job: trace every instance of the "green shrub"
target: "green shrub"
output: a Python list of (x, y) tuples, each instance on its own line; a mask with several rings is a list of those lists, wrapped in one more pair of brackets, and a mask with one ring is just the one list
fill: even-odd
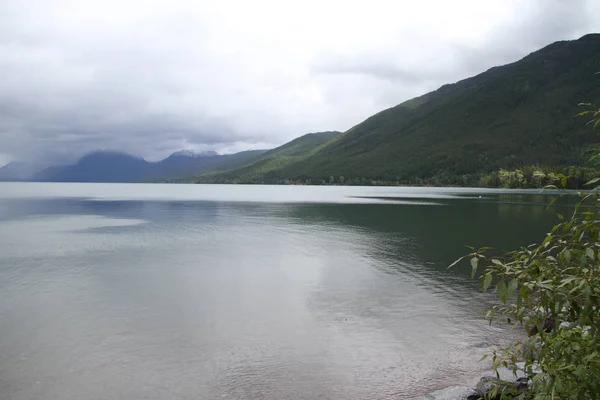
[[(521, 324), (527, 333), (528, 337), (492, 354), (494, 367), (512, 367), (516, 373), (516, 362), (524, 361), (526, 373), (532, 378), (532, 395), (535, 400), (558, 399), (600, 399), (600, 185), (590, 191), (580, 193), (580, 201), (575, 205), (572, 215), (566, 218), (559, 214), (560, 222), (549, 232), (541, 243), (522, 248), (499, 259), (489, 256), (489, 248), (478, 249), (456, 261), (470, 260), (473, 277), (482, 269), (480, 277), (484, 291), (494, 287), (501, 303), (487, 312), (488, 319), (503, 318), (510, 324)], [(599, 125), (600, 111), (593, 110), (580, 115), (592, 114), (594, 125)], [(559, 175), (563, 188), (567, 185), (568, 177)], [(597, 184), (600, 178), (590, 180), (589, 185)]]

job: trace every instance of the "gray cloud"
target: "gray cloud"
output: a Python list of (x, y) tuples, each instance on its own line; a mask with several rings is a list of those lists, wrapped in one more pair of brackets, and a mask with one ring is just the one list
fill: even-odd
[(555, 41), (574, 39), (594, 31), (596, 22), (591, 11), (591, 2), (581, 1), (566, 2), (561, 0), (550, 0), (545, 2), (517, 2), (512, 20), (499, 22), (483, 36), (473, 41), (446, 41), (442, 38), (434, 37), (435, 32), (415, 32), (410, 35), (410, 41), (415, 47), (409, 52), (396, 52), (392, 46), (376, 51), (365, 49), (360, 52), (345, 55), (329, 54), (315, 64), (312, 69), (315, 73), (361, 75), (398, 84), (420, 87), (425, 86), (437, 86), (473, 75), (495, 66), (513, 62), (538, 49)]
[(288, 2), (260, 0), (252, 2), (230, 1), (198, 2), (179, 0), (162, 1), (22, 0), (0, 4), (0, 160), (42, 157), (49, 160), (74, 158), (94, 149), (120, 149), (155, 160), (183, 147), (201, 150), (233, 151), (277, 145), (309, 131), (347, 129), (375, 112), (447, 83), (473, 75), (498, 64), (511, 62), (555, 40), (576, 38), (597, 28), (593, 19), (600, 9), (595, 1), (466, 1), (453, 2), (426, 0), (418, 2), (377, 1), (367, 2), (318, 1)]

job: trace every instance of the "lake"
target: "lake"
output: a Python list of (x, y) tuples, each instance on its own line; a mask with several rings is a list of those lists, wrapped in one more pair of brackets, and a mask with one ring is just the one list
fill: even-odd
[(438, 188), (41, 183), (0, 183), (0, 398), (17, 400), (48, 399), (404, 399), (447, 386), (472, 384), (489, 365), (477, 362), (484, 352), (518, 334), (500, 325), (489, 326), (480, 313), (495, 298), (481, 293), (477, 282), (470, 280), (468, 265), (447, 270), (447, 265), (467, 251), (464, 245), (488, 245), (507, 250), (539, 240), (555, 221), (556, 210), (545, 208), (550, 198), (539, 191), (515, 191)]

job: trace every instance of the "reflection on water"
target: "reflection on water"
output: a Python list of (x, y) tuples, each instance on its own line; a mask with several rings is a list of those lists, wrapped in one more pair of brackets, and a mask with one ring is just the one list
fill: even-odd
[[(107, 398), (254, 399), (363, 399), (406, 398), (448, 385), (467, 384), (488, 366), (475, 363), (483, 351), (513, 335), (500, 326), (488, 326), (478, 313), (490, 298), (481, 294), (463, 267), (447, 271), (447, 265), (464, 252), (464, 245), (492, 245), (504, 250), (535, 241), (553, 223), (555, 210), (546, 211), (547, 196), (485, 191), (480, 199), (476, 191), (450, 189), (292, 187), (163, 186), (159, 185), (0, 184), (0, 313), (0, 386), (5, 397), (15, 399), (103, 399)], [(393, 203), (371, 197), (396, 197), (404, 201)]]

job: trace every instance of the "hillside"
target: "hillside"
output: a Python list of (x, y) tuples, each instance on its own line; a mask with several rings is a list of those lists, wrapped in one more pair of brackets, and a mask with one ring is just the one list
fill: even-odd
[(87, 154), (78, 160), (75, 164), (66, 166), (52, 166), (34, 175), (28, 179), (38, 181), (83, 182), (148, 182), (160, 180), (168, 180), (175, 181), (198, 174), (235, 168), (245, 165), (264, 153), (264, 150), (252, 150), (229, 155), (220, 155), (214, 152), (195, 153), (184, 151), (177, 152), (158, 162), (149, 162), (140, 157), (136, 157), (126, 153), (109, 151), (98, 151)]
[(573, 118), (581, 109), (577, 105), (583, 102), (600, 102), (600, 75), (595, 75), (600, 69), (600, 34), (591, 34), (574, 41), (556, 42), (514, 63), (491, 69), (476, 76), (454, 83), (376, 114), (305, 155), (287, 158), (267, 158), (267, 153), (253, 166), (211, 177), (212, 181), (225, 181), (281, 183), (287, 180), (295, 181), (328, 182), (332, 176), (337, 183), (342, 175), (346, 183), (376, 180), (410, 184), (474, 184), (482, 175), (501, 168), (515, 168), (526, 165), (558, 166), (580, 165), (589, 146), (600, 142), (597, 135), (581, 119)]
[[(196, 175), (233, 169), (244, 166), (254, 161), (266, 152), (266, 150), (250, 150), (239, 152), (234, 154), (220, 155), (198, 159), (187, 169), (185, 174), (178, 173), (170, 167), (161, 166), (161, 173), (153, 176), (154, 181), (162, 181), (167, 180), (171, 182), (184, 182)], [(166, 164), (169, 158), (160, 162)]]
[[(261, 182), (265, 176), (277, 176), (278, 172), (289, 166), (294, 164), (316, 153), (330, 140), (342, 133), (335, 131), (328, 131), (306, 134), (287, 143), (281, 146), (266, 152), (259, 157), (253, 162), (240, 168), (218, 173), (206, 174), (195, 179), (196, 182), (232, 182), (236, 181), (251, 182)], [(280, 176), (281, 180), (286, 177)]]

